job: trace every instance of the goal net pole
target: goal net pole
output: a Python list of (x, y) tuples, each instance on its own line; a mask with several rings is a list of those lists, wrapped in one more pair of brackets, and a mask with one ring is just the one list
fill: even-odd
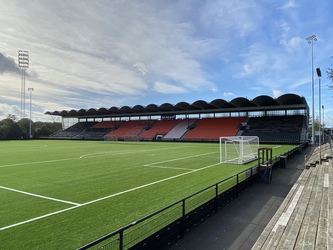
[(259, 138), (256, 136), (234, 136), (230, 137), (220, 137), (220, 163), (224, 163), (243, 164), (257, 159), (257, 151), (259, 147)]

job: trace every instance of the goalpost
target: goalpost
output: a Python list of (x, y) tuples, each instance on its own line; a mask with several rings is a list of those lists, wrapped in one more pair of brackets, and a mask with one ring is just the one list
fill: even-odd
[(232, 136), (230, 137), (220, 137), (220, 163), (224, 163), (243, 164), (252, 161), (256, 160), (258, 156), (259, 141), (259, 137), (255, 136)]

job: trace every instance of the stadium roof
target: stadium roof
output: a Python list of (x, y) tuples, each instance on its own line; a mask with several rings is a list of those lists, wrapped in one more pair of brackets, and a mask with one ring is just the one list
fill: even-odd
[(199, 100), (191, 104), (184, 102), (180, 102), (174, 105), (169, 103), (165, 103), (161, 105), (151, 104), (146, 106), (138, 105), (131, 107), (127, 106), (117, 107), (113, 106), (109, 108), (103, 108), (95, 109), (95, 108), (65, 111), (67, 110), (60, 111), (46, 112), (47, 115), (61, 116), (63, 118), (88, 118), (111, 117), (147, 116), (164, 115), (198, 114), (211, 113), (249, 112), (254, 111), (290, 110), (304, 110), (308, 111), (308, 106), (305, 98), (295, 94), (285, 94), (275, 99), (265, 95), (258, 96), (252, 100), (242, 97), (235, 98), (229, 102), (222, 99), (216, 99), (210, 102)]

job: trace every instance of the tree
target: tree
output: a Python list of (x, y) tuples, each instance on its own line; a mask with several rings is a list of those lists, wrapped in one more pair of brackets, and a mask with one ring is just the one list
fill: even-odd
[[(30, 123), (30, 119), (26, 118), (16, 121), (16, 117), (12, 115), (8, 115), (6, 119), (0, 120), (0, 140), (8, 140), (25, 139), (29, 138)], [(34, 138), (39, 138), (43, 137), (46, 138), (50, 135), (60, 130), (61, 130), (61, 122), (35, 122), (35, 123), (31, 121), (31, 133)]]
[(13, 120), (15, 123), (17, 121), (17, 117), (15, 115), (9, 114), (8, 113), (7, 118)]
[(22, 131), (18, 124), (11, 119), (9, 118), (7, 118), (1, 121), (0, 122), (0, 138), (3, 139), (10, 139), (8, 140), (15, 139), (21, 139), (22, 137)]
[(333, 68), (328, 68), (327, 73), (329, 79), (331, 79), (331, 83), (329, 84), (328, 85), (329, 89), (332, 90), (333, 90)]
[(26, 118), (24, 118), (20, 119), (17, 123), (18, 125), (21, 129), (22, 133), (21, 137), (25, 139), (29, 138), (29, 133), (30, 119)]
[(36, 122), (35, 125), (35, 137), (47, 137), (52, 134), (60, 130), (61, 130), (61, 123), (41, 122)]

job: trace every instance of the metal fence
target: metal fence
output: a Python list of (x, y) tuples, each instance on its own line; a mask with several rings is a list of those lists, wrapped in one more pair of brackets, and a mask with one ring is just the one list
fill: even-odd
[(208, 216), (227, 204), (232, 200), (237, 197), (239, 193), (245, 189), (257, 180), (258, 171), (258, 167), (252, 167), (248, 169), (214, 184), (155, 212), (130, 224), (115, 231), (80, 248), (80, 250), (86, 249), (113, 250), (136, 249), (154, 249), (166, 247), (184, 236), (187, 231), (202, 221)]

